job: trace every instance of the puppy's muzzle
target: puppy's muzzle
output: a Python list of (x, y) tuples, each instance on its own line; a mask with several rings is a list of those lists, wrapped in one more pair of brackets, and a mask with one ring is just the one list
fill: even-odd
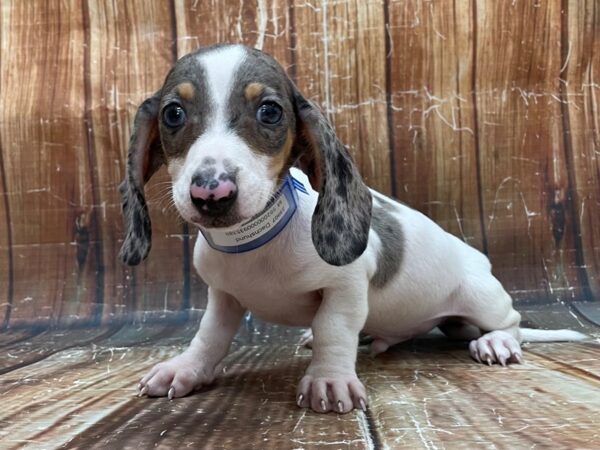
[(223, 172), (218, 178), (210, 178), (208, 179), (200, 174), (196, 174), (192, 179), (190, 190), (191, 201), (201, 214), (215, 217), (223, 215), (229, 211), (237, 199), (238, 189), (234, 180)]

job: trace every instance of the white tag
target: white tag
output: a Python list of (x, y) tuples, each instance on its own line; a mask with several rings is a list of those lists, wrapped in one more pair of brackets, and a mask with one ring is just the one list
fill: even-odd
[(272, 205), (259, 216), (236, 229), (227, 231), (222, 231), (216, 230), (204, 231), (205, 234), (209, 234), (213, 244), (220, 246), (228, 247), (239, 246), (258, 239), (267, 234), (278, 222), (285, 214), (290, 207), (290, 205), (285, 195), (281, 195)]

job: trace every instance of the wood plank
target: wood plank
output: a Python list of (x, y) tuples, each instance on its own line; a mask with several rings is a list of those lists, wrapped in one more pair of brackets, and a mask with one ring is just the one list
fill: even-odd
[[(600, 417), (600, 345), (588, 343), (533, 344), (525, 348), (526, 363), (505, 368), (480, 366), (469, 359), (466, 344), (433, 338), (407, 342), (374, 359), (361, 352), (358, 363), (359, 374), (368, 386), (371, 401), (369, 413), (355, 412), (344, 416), (322, 415), (298, 409), (293, 400), (295, 385), (309, 361), (310, 351), (293, 345), (300, 332), (296, 329), (272, 326), (250, 319), (245, 322), (217, 384), (177, 401), (134, 397), (135, 381), (152, 365), (182, 351), (198, 323), (187, 323), (179, 328), (141, 324), (123, 328), (109, 337), (60, 352), (0, 376), (0, 396), (5, 406), (0, 413), (0, 446), (14, 449), (25, 443), (46, 448), (82, 448), (139, 447), (268, 448), (419, 448), (424, 447), (453, 448), (457, 445), (483, 448), (546, 446), (573, 448), (593, 448), (600, 444), (597, 428)], [(70, 341), (82, 344), (86, 340), (72, 334)]]
[(531, 344), (526, 347), (526, 352), (536, 356), (540, 364), (551, 370), (573, 375), (582, 378), (589, 378), (592, 382), (596, 382), (600, 381), (600, 358), (598, 346), (600, 340), (596, 338), (595, 342), (536, 344)]
[(89, 50), (89, 66), (85, 68), (90, 90), (88, 104), (93, 133), (93, 145), (97, 150), (97, 175), (100, 187), (98, 194), (102, 224), (104, 231), (103, 249), (108, 270), (104, 282), (106, 302), (103, 319), (107, 320), (139, 310), (179, 310), (183, 302), (183, 252), (181, 227), (175, 211), (169, 207), (170, 183), (166, 170), (161, 170), (150, 182), (146, 189), (153, 229), (153, 246), (149, 258), (139, 268), (131, 269), (124, 266), (117, 256), (123, 239), (120, 198), (117, 189), (125, 174), (128, 142), (137, 106), (159, 88), (173, 63), (171, 9), (169, 2), (152, 2), (134, 1), (123, 3), (88, 0), (86, 11), (87, 19), (86, 28)]
[(295, 39), (294, 59), (297, 63), (295, 73), (297, 85), (304, 95), (321, 105), (326, 116), (332, 123), (339, 138), (349, 149), (357, 164), (364, 179), (370, 186), (387, 194), (391, 192), (390, 158), (386, 101), (386, 54), (384, 2), (380, 0), (321, 2), (318, 7), (308, 2), (294, 1)]
[[(0, 323), (0, 327), (5, 327), (8, 323), (13, 296), (13, 278), (12, 231), (9, 204), (8, 198), (9, 194), (9, 190), (5, 180), (4, 172), (3, 153), (0, 146), (0, 248), (0, 286), (2, 286), (0, 293)], [(2, 18), (0, 9), (0, 24)], [(0, 96), (2, 93), (0, 83)]]
[(575, 302), (571, 304), (574, 310), (590, 322), (595, 325), (600, 327), (600, 302)]
[[(293, 38), (292, 17), (291, 8), (284, 2), (276, 0), (253, 0), (240, 3), (236, 0), (219, 1), (209, 0), (196, 1), (192, 0), (187, 0), (175, 3), (175, 10), (177, 29), (177, 52), (180, 57), (201, 47), (210, 46), (220, 42), (238, 43), (265, 51), (274, 57), (286, 70), (290, 71), (292, 63), (292, 50), (289, 45)], [(212, 22), (216, 25), (208, 28), (206, 22)]]
[[(222, 42), (239, 43), (254, 47), (259, 37), (258, 29), (260, 17), (268, 13), (264, 1), (253, 0), (245, 2), (230, 0), (221, 1), (215, 0), (203, 0), (197, 1), (184, 0), (175, 3), (175, 14), (177, 26), (177, 54), (182, 56), (203, 46), (208, 46)], [(207, 27), (207, 22), (212, 25)]]
[(49, 322), (76, 320), (92, 316), (96, 300), (96, 256), (90, 242), (97, 238), (93, 223), (89, 221), (93, 201), (90, 189), (91, 182), (86, 147), (86, 132), (83, 123), (83, 33), (81, 3), (73, 0), (63, 2), (21, 1), (6, 1), (2, 5), (0, 90), (2, 94), (0, 113), (0, 146), (3, 156), (5, 182), (10, 188), (8, 199), (10, 211), (14, 273), (14, 297), (11, 322), (38, 320)]
[(563, 138), (564, 129), (560, 98), (561, 46), (556, 37), (560, 35), (561, 1), (551, 1), (535, 4), (528, 2), (494, 2), (478, 1), (473, 13), (476, 26), (475, 84), (478, 120), (478, 139), (485, 228), (488, 236), (488, 250), (497, 275), (516, 299), (563, 300), (581, 298), (584, 293), (576, 264), (572, 207), (568, 199), (569, 192), (568, 169)]
[(36, 331), (29, 328), (28, 329), (16, 330), (12, 330), (0, 332), (0, 349), (7, 345), (27, 340), (36, 335), (40, 333), (40, 331)]
[[(369, 387), (371, 398), (371, 413), (382, 447), (386, 448), (530, 448), (534, 446), (545, 448), (594, 448), (600, 445), (600, 437), (597, 432), (600, 415), (600, 380), (596, 375), (579, 372), (593, 364), (595, 369), (600, 359), (600, 346), (589, 347), (589, 353), (577, 360), (580, 344), (556, 344), (532, 345), (525, 349), (526, 364), (504, 368), (479, 365), (470, 360), (466, 347), (459, 349), (447, 349), (448, 341), (424, 341), (406, 344), (372, 360), (367, 357), (361, 358), (359, 364), (362, 377)], [(560, 364), (538, 354), (556, 347), (563, 347)]]
[(22, 367), (25, 367), (47, 358), (66, 349), (82, 346), (86, 346), (92, 343), (102, 340), (116, 332), (117, 328), (85, 328), (66, 330), (57, 330), (53, 331), (49, 330), (34, 335), (26, 339), (18, 338), (4, 343), (1, 347), (2, 351), (0, 354), (0, 374), (5, 374)]
[[(0, 412), (0, 445), (7, 446), (27, 442), (48, 447), (106, 448), (117, 445), (127, 448), (156, 445), (169, 448), (182, 445), (207, 448), (320, 448), (324, 445), (347, 449), (367, 448), (365, 434), (367, 429), (361, 412), (340, 417), (312, 414), (297, 408), (294, 401), (295, 384), (308, 360), (309, 352), (288, 344), (273, 344), (269, 347), (239, 346), (227, 359), (226, 370), (215, 386), (185, 398), (176, 400), (138, 398), (133, 396), (135, 381), (152, 365), (182, 350), (182, 346), (160, 341), (147, 345), (119, 347), (105, 344), (77, 348), (62, 352), (28, 367), (16, 370), (0, 378), (0, 395), (9, 407)], [(38, 385), (46, 386), (42, 394)]]
[(597, 207), (600, 187), (600, 114), (598, 107), (600, 68), (600, 5), (595, 1), (572, 1), (563, 2), (562, 28), (562, 38), (561, 97), (564, 121), (568, 127), (565, 131), (564, 138), (567, 145), (567, 156), (569, 164), (570, 192), (569, 200), (572, 204), (572, 231), (575, 235), (576, 261), (587, 299), (595, 298), (600, 301), (600, 230), (597, 225), (600, 220), (600, 211)]
[(473, 99), (473, 39), (472, 2), (426, 2), (415, 1), (388, 1), (390, 51), (389, 56), (389, 107), (394, 137), (392, 147), (395, 155), (393, 168), (397, 182), (397, 198), (426, 214), (442, 227), (480, 250), (487, 251), (484, 231), (482, 227), (478, 179), (477, 119)]
[(521, 326), (525, 327), (545, 329), (569, 329), (581, 332), (590, 335), (599, 334), (600, 328), (594, 325), (582, 314), (570, 304), (560, 303), (554, 303), (552, 304), (528, 305), (517, 305), (517, 310), (521, 313), (522, 319)]

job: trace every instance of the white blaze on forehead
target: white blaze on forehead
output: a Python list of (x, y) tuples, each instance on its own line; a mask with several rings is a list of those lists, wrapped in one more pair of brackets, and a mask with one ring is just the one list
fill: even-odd
[(246, 56), (245, 48), (239, 46), (226, 46), (228, 47), (219, 48), (200, 55), (199, 58), (205, 72), (211, 100), (215, 108), (213, 117), (210, 125), (219, 127), (224, 126), (226, 122), (225, 111), (228, 100), (230, 96), (237, 69), (243, 61)]

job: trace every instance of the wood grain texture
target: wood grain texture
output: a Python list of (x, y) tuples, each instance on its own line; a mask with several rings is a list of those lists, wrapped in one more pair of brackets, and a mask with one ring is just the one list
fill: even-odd
[(323, 1), (316, 6), (308, 2), (294, 1), (294, 13), (296, 25), (294, 55), (296, 66), (294, 74), (298, 86), (305, 96), (320, 104), (327, 118), (334, 124), (336, 133), (352, 154), (365, 180), (371, 186), (388, 194), (391, 190), (390, 160), (386, 98), (386, 73), (385, 69), (386, 51), (386, 31), (384, 2), (379, 0), (356, 1)]
[(600, 191), (600, 114), (598, 108), (598, 99), (600, 94), (600, 5), (596, 1), (563, 1), (562, 34), (561, 100), (563, 121), (568, 127), (568, 132), (564, 136), (568, 151), (567, 155), (569, 168), (570, 186), (570, 201), (572, 205), (573, 221), (577, 226), (573, 231), (576, 236), (576, 262), (586, 285), (588, 298), (600, 299), (600, 229), (597, 225), (600, 221), (600, 213), (598, 195)]
[(354, 156), (368, 184), (428, 214), (443, 227), (489, 255), (497, 275), (518, 302), (597, 301), (600, 295), (600, 164), (600, 115), (598, 104), (600, 69), (600, 8), (595, 0), (502, 1), (352, 0), (189, 0), (110, 2), (96, 0), (51, 2), (2, 0), (0, 12), (0, 322), (9, 327), (29, 323), (60, 323), (119, 320), (138, 311), (171, 311), (203, 307), (207, 288), (193, 273), (189, 254), (196, 239), (169, 208), (169, 181), (164, 169), (153, 178), (146, 190), (154, 229), (153, 252), (137, 270), (123, 267), (116, 256), (124, 235), (116, 186), (123, 176), (127, 143), (137, 105), (160, 86), (173, 61), (198, 47), (224, 41), (242, 43), (274, 54), (307, 97), (319, 103)]
[[(238, 43), (265, 51), (275, 57), (283, 67), (289, 70), (291, 63), (291, 51), (290, 44), (293, 32), (291, 12), (286, 2), (274, 0), (255, 0), (242, 2), (206, 0), (197, 1), (191, 0), (175, 1), (175, 6), (177, 33), (177, 53), (182, 56), (203, 46), (209, 46), (219, 42)], [(220, 26), (206, 28), (206, 23), (216, 21)]]
[(537, 299), (566, 300), (584, 297), (585, 283), (577, 266), (576, 247), (576, 217), (570, 200), (567, 149), (563, 138), (568, 131), (564, 126), (560, 87), (561, 68), (563, 64), (561, 49), (561, 2), (543, 2), (538, 5), (530, 2), (477, 2), (473, 14), (478, 27), (474, 41), (476, 48), (475, 85), (480, 163), (481, 193), (483, 197), (483, 216), (489, 254), (499, 278), (517, 299)]
[[(1, 148), (0, 149), (0, 184), (1, 188), (0, 195), (0, 219), (3, 223), (0, 227), (0, 318), (1, 328), (5, 328), (8, 324), (12, 305), (13, 295), (13, 282), (14, 278), (13, 269), (12, 227), (8, 198), (6, 194), (8, 191), (5, 181), (3, 158)], [(0, 89), (0, 95), (2, 94)]]
[(153, 226), (153, 245), (151, 256), (136, 269), (126, 268), (117, 257), (123, 237), (120, 198), (117, 188), (125, 175), (125, 164), (131, 127), (138, 105), (160, 88), (174, 60), (171, 47), (172, 35), (171, 8), (169, 2), (136, 2), (116, 3), (88, 0), (86, 11), (89, 31), (87, 35), (89, 56), (85, 74), (89, 87), (88, 109), (91, 122), (92, 142), (97, 154), (98, 211), (104, 232), (103, 247), (106, 270), (104, 285), (105, 299), (104, 320), (141, 310), (178, 310), (183, 303), (183, 238), (180, 225), (170, 206), (170, 180), (163, 168), (145, 188)]
[[(102, 238), (96, 234), (91, 213), (93, 207), (84, 115), (83, 45), (84, 38), (81, 3), (76, 1), (54, 2), (33, 1), (29, 2), (5, 1), (2, 5), (2, 60), (0, 76), (0, 90), (3, 94), (0, 121), (0, 138), (6, 190), (2, 195), (8, 199), (7, 204), (10, 211), (14, 276), (11, 323), (30, 320), (69, 321), (92, 315), (97, 302), (96, 281), (97, 261), (96, 248), (89, 243)], [(2, 234), (6, 235), (6, 224), (4, 219)]]
[(478, 176), (478, 150), (476, 112), (473, 102), (473, 68), (475, 64), (473, 38), (475, 25), (472, 19), (473, 2), (423, 2), (417, 1), (390, 1), (388, 6), (390, 46), (388, 63), (390, 97), (388, 106), (393, 122), (393, 146), (395, 162), (394, 171), (397, 185), (396, 194), (398, 198), (428, 215), (445, 229), (481, 250), (486, 251), (485, 232), (482, 228)]
[(245, 320), (216, 384), (176, 401), (135, 397), (136, 381), (154, 364), (180, 352), (193, 336), (198, 320), (173, 326), (140, 324), (96, 332), (73, 330), (27, 336), (22, 333), (0, 334), (0, 355), (20, 363), (0, 363), (0, 396), (5, 407), (0, 411), (0, 447), (9, 449), (27, 447), (60, 448), (158, 448), (265, 449), (301, 448), (305, 449), (442, 448), (528, 448), (532, 446), (557, 448), (596, 448), (600, 443), (597, 431), (600, 418), (600, 348), (597, 343), (575, 344), (535, 344), (525, 348), (526, 364), (505, 368), (476, 365), (468, 356), (466, 344), (433, 337), (405, 343), (373, 359), (364, 351), (358, 357), (358, 373), (369, 388), (370, 406), (367, 414), (357, 411), (343, 416), (318, 414), (297, 408), (294, 399), (295, 386), (310, 359), (310, 350), (295, 345), (301, 331)]
[[(401, 347), (363, 368), (364, 379), (377, 395), (371, 406), (381, 441), (393, 448), (591, 448), (597, 447), (600, 437), (597, 432), (600, 415), (598, 390), (600, 386), (600, 379), (591, 372), (580, 373), (581, 368), (598, 362), (598, 346), (594, 347), (584, 364), (578, 357), (579, 348), (571, 343), (562, 349), (560, 364), (544, 354), (544, 350), (550, 347), (554, 349), (562, 345), (536, 346), (536, 353), (525, 351), (526, 364), (507, 368), (475, 366), (470, 362), (464, 351), (450, 350), (444, 352), (435, 344), (429, 343), (411, 347)], [(436, 357), (425, 360), (424, 352)]]

